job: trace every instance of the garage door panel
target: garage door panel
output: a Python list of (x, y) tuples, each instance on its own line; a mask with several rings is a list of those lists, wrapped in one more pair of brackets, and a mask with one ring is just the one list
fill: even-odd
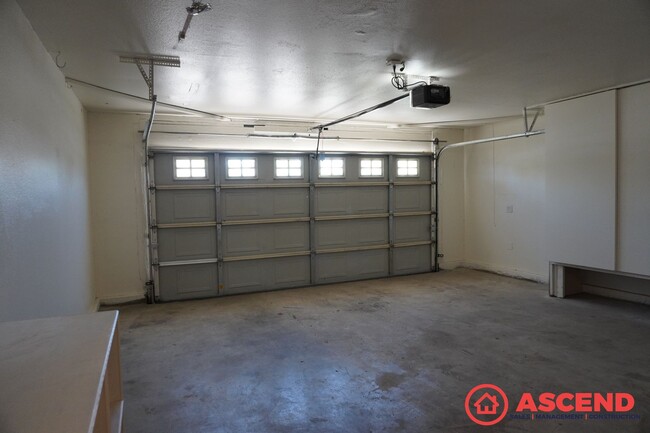
[(427, 185), (411, 185), (407, 186), (395, 186), (395, 212), (421, 211), (427, 211), (431, 209), (431, 188)]
[(361, 246), (388, 244), (388, 221), (385, 217), (375, 219), (352, 220), (330, 221), (318, 221), (316, 224), (315, 241), (317, 249), (336, 248), (344, 247)]
[(307, 189), (300, 188), (298, 189), (280, 189), (272, 191), (273, 201), (273, 212), (271, 215), (274, 217), (291, 217), (308, 216), (309, 212), (309, 198)]
[(420, 241), (426, 241), (431, 239), (431, 218), (428, 214), (421, 216), (397, 217), (395, 219), (395, 243), (402, 243)]
[(382, 250), (359, 251), (353, 252), (322, 254), (317, 255), (316, 274), (317, 283), (327, 283), (384, 277), (388, 275), (388, 250), (380, 249)]
[(353, 213), (365, 214), (366, 213), (383, 213), (388, 212), (388, 196), (386, 187), (366, 187), (362, 188), (350, 188), (348, 194)]
[(429, 272), (431, 271), (431, 248), (429, 244), (420, 246), (401, 248), (396, 248), (393, 252), (393, 258), (394, 274), (399, 275), (418, 273)]
[(363, 214), (384, 213), (388, 212), (388, 196), (386, 187), (331, 187), (317, 189), (316, 206), (317, 216), (342, 215), (352, 215)]
[(158, 251), (159, 261), (163, 262), (179, 260), (193, 260), (211, 258), (216, 258), (217, 254), (216, 231), (216, 227), (201, 227), (199, 228), (179, 228), (159, 230), (158, 236), (159, 246)]
[(226, 190), (222, 191), (223, 199), (222, 203), (223, 215), (225, 221), (264, 219), (296, 217), (309, 217), (309, 200), (305, 189), (300, 188), (294, 189), (278, 189)]
[(217, 296), (218, 292), (217, 285), (217, 263), (212, 264), (206, 264), (179, 266), (162, 267), (159, 269), (160, 291), (160, 299), (164, 301), (199, 298)]
[(201, 222), (208, 222), (215, 221), (215, 192), (211, 190), (187, 190), (177, 191), (166, 190), (157, 192), (157, 220), (158, 224)]
[(288, 224), (274, 225), (272, 226), (273, 232), (273, 241), (269, 249), (279, 252), (296, 251), (304, 251), (309, 250), (309, 223), (286, 223)]
[(264, 197), (259, 190), (228, 190), (222, 192), (223, 198), (223, 216), (225, 220), (246, 219), (252, 219), (261, 218), (261, 210), (264, 207), (260, 200), (268, 199), (268, 197)]
[(309, 250), (309, 223), (283, 223), (279, 224), (251, 225), (231, 226), (223, 227), (223, 257), (238, 257), (248, 255), (303, 251)]
[(223, 294), (233, 294), (296, 287), (309, 285), (309, 256), (294, 257), (228, 262), (224, 264)]
[(316, 211), (318, 215), (341, 215), (351, 213), (348, 202), (345, 196), (345, 190), (342, 188), (329, 188), (327, 189), (320, 189), (316, 191), (317, 196), (316, 199)]

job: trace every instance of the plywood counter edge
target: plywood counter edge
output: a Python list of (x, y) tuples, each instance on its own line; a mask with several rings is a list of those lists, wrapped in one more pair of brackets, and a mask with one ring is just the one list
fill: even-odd
[[(107, 370), (112, 347), (114, 343), (118, 327), (119, 311), (106, 312), (109, 313), (113, 313), (113, 320), (110, 331), (109, 343), (106, 348), (101, 373), (97, 385), (97, 390), (93, 407), (93, 411), (91, 417), (88, 429), (88, 433), (93, 433), (94, 430), (102, 392)], [(124, 406), (120, 404), (120, 412), (119, 417), (121, 420), (121, 412)]]

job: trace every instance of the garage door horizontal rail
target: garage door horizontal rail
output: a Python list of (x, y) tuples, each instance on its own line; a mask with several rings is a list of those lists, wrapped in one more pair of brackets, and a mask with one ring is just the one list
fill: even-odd
[(226, 263), (229, 262), (241, 261), (260, 260), (278, 258), (309, 256), (311, 253), (308, 251), (298, 251), (294, 252), (278, 253), (241, 256), (231, 257), (225, 257), (220, 260)]
[(348, 220), (365, 219), (369, 219), (386, 218), (390, 215), (387, 213), (381, 213), (379, 214), (368, 214), (346, 215), (318, 216), (314, 218), (316, 222), (317, 221), (331, 221)]
[(389, 182), (376, 182), (318, 182), (314, 183), (314, 187), (318, 188), (345, 187), (370, 187), (385, 186), (389, 186)]
[(198, 184), (188, 184), (186, 185), (155, 185), (151, 187), (157, 190), (161, 191), (166, 190), (214, 190), (217, 186), (213, 184), (212, 185)]
[[(310, 222), (310, 217), (296, 217), (294, 218), (258, 219), (250, 220), (235, 220), (223, 221), (220, 225), (225, 226), (259, 225), (257, 224), (278, 224), (300, 222)], [(381, 213), (379, 214), (366, 214), (344, 215), (338, 215), (320, 216), (314, 217), (314, 221), (339, 221), (363, 219), (369, 219), (386, 218), (390, 216), (390, 213)], [(160, 229), (197, 228), (218, 226), (217, 221), (208, 221), (206, 222), (176, 223), (159, 224), (151, 228)], [(416, 211), (414, 212), (396, 212), (391, 215), (396, 217), (428, 216), (434, 214), (430, 211)]]
[(415, 241), (413, 242), (408, 242), (395, 244), (394, 243), (393, 248), (405, 248), (419, 246), (431, 245), (434, 241)]
[(277, 224), (297, 222), (309, 222), (311, 218), (307, 217), (295, 217), (293, 218), (284, 218), (266, 219), (244, 220), (233, 220), (223, 221), (221, 225), (225, 226), (249, 225), (268, 224)]
[[(397, 186), (425, 186), (433, 184), (429, 181), (414, 181), (412, 182), (334, 182), (326, 183), (320, 182), (312, 184), (306, 183), (265, 184), (222, 184), (218, 187), (224, 190), (251, 189), (273, 189), (296, 188), (308, 188), (313, 185), (314, 187), (321, 188), (350, 187), (367, 187), (388, 186), (392, 185)], [(156, 190), (162, 191), (167, 190), (214, 190), (218, 186), (214, 184), (205, 185), (193, 184), (186, 185), (161, 185), (151, 186)]]
[[(260, 260), (278, 258), (308, 256), (312, 253), (309, 251), (297, 251), (295, 252), (251, 255), (243, 256), (225, 257), (221, 259), (215, 258), (194, 260), (162, 262), (157, 265), (161, 267), (181, 266), (194, 265), (209, 264), (221, 262), (226, 263), (230, 262)], [(392, 247), (388, 244), (382, 244), (378, 245), (373, 245), (357, 247), (336, 248), (316, 250), (315, 254), (330, 254), (388, 249)], [(392, 248), (404, 248), (418, 246), (430, 245), (432, 241), (420, 241), (416, 242), (394, 244)]]
[(156, 266), (163, 267), (181, 266), (194, 265), (209, 264), (218, 263), (218, 258), (211, 258), (209, 259), (190, 260), (182, 261), (159, 262)]
[(224, 184), (220, 185), (220, 188), (225, 190), (228, 189), (272, 189), (295, 188), (309, 188), (310, 185), (307, 183), (278, 183), (276, 184)]
[(217, 226), (217, 222), (214, 221), (210, 222), (204, 222), (182, 223), (177, 223), (159, 224), (151, 228), (164, 229), (188, 228), (216, 227)]

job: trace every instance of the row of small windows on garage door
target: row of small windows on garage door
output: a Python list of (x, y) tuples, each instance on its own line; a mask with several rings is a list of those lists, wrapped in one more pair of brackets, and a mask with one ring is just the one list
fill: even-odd
[[(178, 180), (187, 179), (208, 179), (207, 168), (208, 164), (207, 157), (203, 156), (197, 157), (180, 157), (174, 157), (174, 179)], [(256, 179), (258, 165), (256, 157), (226, 157), (226, 179)], [(304, 178), (303, 158), (277, 157), (274, 161), (274, 173), (276, 178)], [(319, 159), (318, 170), (318, 178), (345, 178), (345, 160), (341, 157), (326, 157)], [(359, 177), (384, 177), (384, 158), (359, 158)], [(397, 177), (418, 177), (420, 172), (419, 160), (412, 158), (398, 158), (396, 162), (397, 166)]]

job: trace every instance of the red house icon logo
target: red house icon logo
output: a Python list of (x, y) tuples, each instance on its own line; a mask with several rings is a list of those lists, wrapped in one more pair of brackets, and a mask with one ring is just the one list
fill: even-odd
[(465, 410), (468, 417), (475, 423), (479, 425), (486, 426), (495, 425), (504, 419), (507, 414), (509, 404), (507, 396), (501, 388), (493, 384), (482, 384), (475, 387), (470, 390), (465, 399)]
[(474, 406), (478, 415), (493, 415), (497, 414), (497, 410), (500, 405), (497, 400), (497, 396), (492, 395), (486, 391), (474, 404)]

